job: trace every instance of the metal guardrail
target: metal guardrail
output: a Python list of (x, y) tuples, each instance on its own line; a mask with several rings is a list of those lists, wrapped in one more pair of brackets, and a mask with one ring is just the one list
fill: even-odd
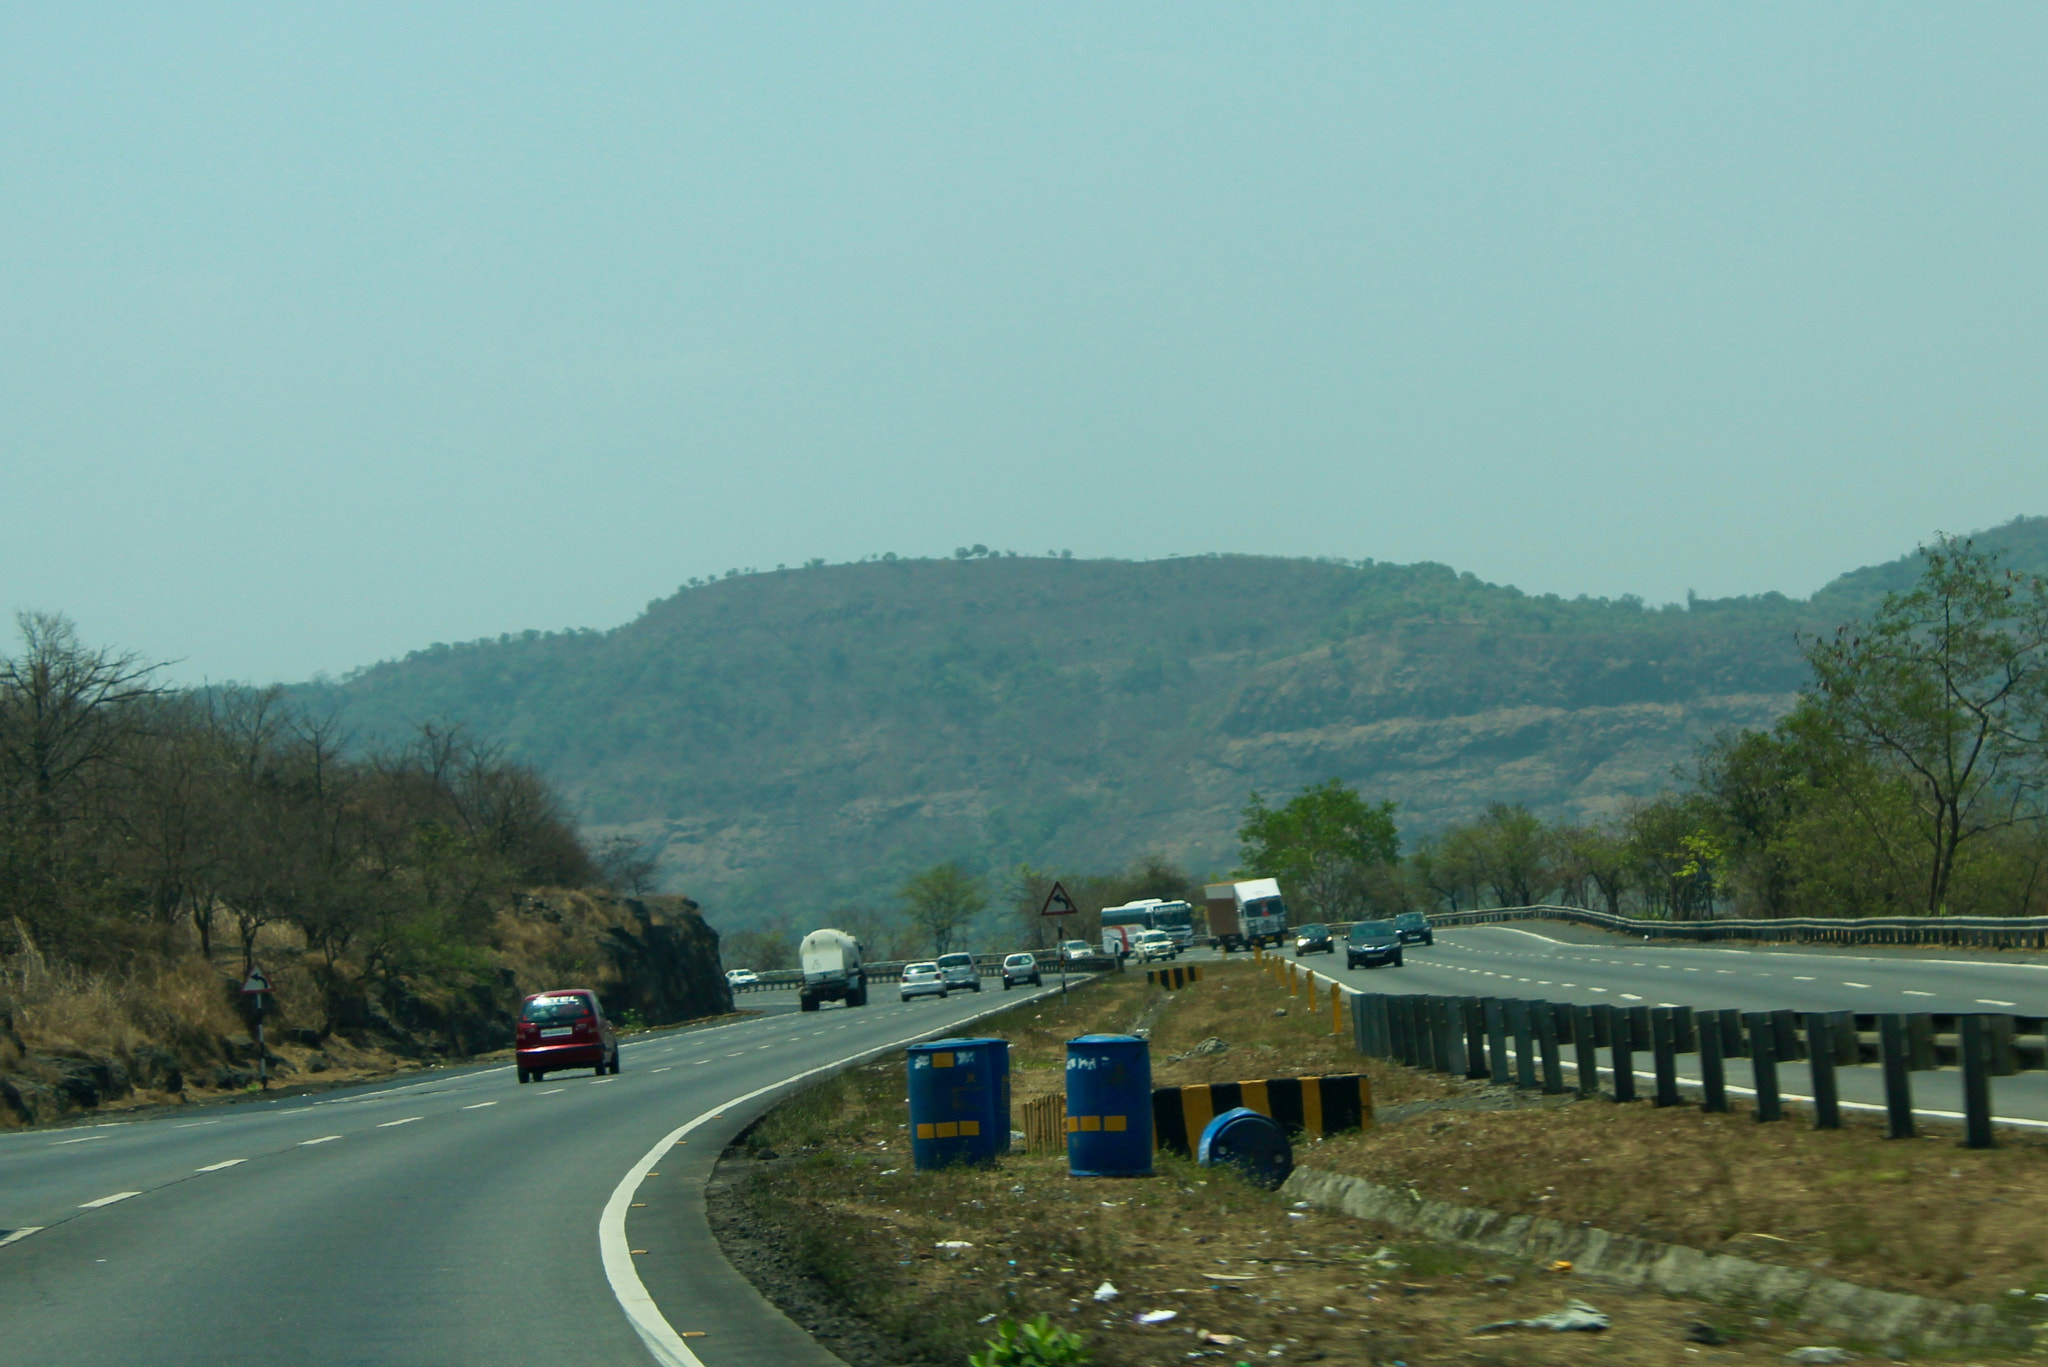
[[(1424, 1069), (1552, 1093), (1565, 1092), (1564, 1069), (1573, 1067), (1578, 1092), (1589, 1095), (1601, 1090), (1600, 1048), (1609, 1050), (1607, 1081), (1615, 1101), (1636, 1100), (1635, 1054), (1648, 1054), (1653, 1066), (1653, 1101), (1660, 1106), (1680, 1104), (1677, 1058), (1696, 1054), (1705, 1112), (1729, 1110), (1725, 1063), (1730, 1058), (1749, 1059), (1758, 1121), (1784, 1118), (1777, 1063), (1802, 1060), (1808, 1065), (1816, 1129), (1841, 1127), (1836, 1068), (1871, 1064), (1882, 1068), (1888, 1132), (1895, 1139), (1915, 1134), (1910, 1073), (1948, 1068), (1961, 1070), (1966, 1146), (1992, 1147), (1991, 1078), (2048, 1068), (2048, 1019), (1998, 1014), (1753, 1011), (1582, 1004), (1484, 997), (1359, 993), (1351, 998), (1354, 1043), (1359, 1052)], [(1562, 1058), (1565, 1045), (1575, 1048), (1573, 1065)]]
[(1432, 927), (1445, 928), (1534, 919), (1579, 924), (1648, 939), (1715, 941), (1785, 942), (1846, 945), (1926, 945), (1979, 948), (2048, 950), (2048, 918), (1940, 917), (1726, 919), (1694, 921), (1648, 920), (1571, 907), (1540, 905), (1429, 914)]

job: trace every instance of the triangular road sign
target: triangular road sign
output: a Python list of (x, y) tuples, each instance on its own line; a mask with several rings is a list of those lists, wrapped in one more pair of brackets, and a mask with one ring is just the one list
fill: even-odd
[(1049, 894), (1041, 911), (1041, 916), (1060, 916), (1077, 914), (1078, 909), (1060, 883), (1056, 881)]
[(260, 968), (253, 968), (240, 989), (242, 995), (251, 996), (269, 994), (273, 992), (267, 977)]

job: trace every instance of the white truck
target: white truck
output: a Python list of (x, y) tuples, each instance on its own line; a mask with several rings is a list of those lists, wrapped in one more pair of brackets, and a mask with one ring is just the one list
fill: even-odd
[(851, 1007), (867, 1005), (867, 984), (864, 973), (862, 945), (854, 936), (840, 930), (827, 928), (811, 932), (801, 942), (799, 956), (803, 979), (800, 991), (800, 1010), (808, 1012), (818, 1010), (822, 1001), (839, 1000)]
[(1222, 952), (1280, 944), (1287, 930), (1287, 913), (1277, 880), (1267, 878), (1207, 885), (1205, 892), (1210, 932)]

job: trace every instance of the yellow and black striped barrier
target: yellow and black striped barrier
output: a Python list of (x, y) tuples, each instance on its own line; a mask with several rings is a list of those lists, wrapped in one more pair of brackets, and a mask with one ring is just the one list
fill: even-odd
[(1176, 990), (1201, 979), (1201, 970), (1197, 964), (1183, 967), (1162, 968), (1147, 970), (1147, 979), (1150, 983)]
[(1374, 1111), (1369, 1079), (1363, 1073), (1320, 1077), (1281, 1078), (1154, 1089), (1153, 1098), (1155, 1147), (1190, 1154), (1204, 1129), (1216, 1115), (1243, 1106), (1271, 1118), (1289, 1132), (1318, 1136), (1372, 1126)]

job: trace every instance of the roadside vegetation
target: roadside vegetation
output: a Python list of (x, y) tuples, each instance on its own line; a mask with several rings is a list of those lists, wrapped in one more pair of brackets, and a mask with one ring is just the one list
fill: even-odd
[[(0, 658), (0, 1125), (121, 1098), (246, 1086), (252, 1074), (251, 1020), (233, 990), (259, 961), (279, 991), (267, 1024), (278, 1067), (340, 1073), (407, 1055), (478, 1052), (506, 1042), (505, 1012), (519, 987), (604, 974), (606, 925), (634, 925), (617, 894), (645, 885), (646, 864), (632, 848), (588, 848), (553, 789), (534, 772), (462, 728), (426, 725), (392, 748), (360, 750), (336, 721), (292, 707), (277, 690), (169, 689), (145, 660), (85, 644), (62, 617), (22, 614), (15, 651)], [(715, 978), (712, 938), (679, 899), (659, 899), (643, 913), (686, 929)]]
[[(1046, 1315), (1106, 1367), (1167, 1361), (1493, 1364), (1779, 1362), (1795, 1347), (1840, 1345), (1870, 1356), (1889, 1346), (1785, 1322), (1772, 1307), (1682, 1301), (1436, 1244), (1292, 1202), (1166, 1154), (1151, 1179), (1071, 1179), (1060, 1151), (1009, 1154), (991, 1168), (918, 1173), (910, 1162), (900, 1058), (852, 1071), (771, 1111), (727, 1156), (741, 1180), (720, 1237), (772, 1248), (782, 1272), (862, 1316), (902, 1351), (888, 1361), (960, 1364), (1002, 1324)], [(1021, 1006), (975, 1028), (1011, 1042), (1014, 1105), (1063, 1089), (1064, 1040), (1085, 1032), (1150, 1028), (1157, 1085), (1363, 1070), (1371, 1077), (1383, 1123), (1371, 1131), (1299, 1143), (1296, 1161), (1457, 1203), (1542, 1216), (1804, 1268), (1868, 1285), (2000, 1306), (2025, 1319), (2048, 1284), (2047, 1147), (2018, 1137), (1997, 1151), (1963, 1151), (1951, 1136), (1891, 1143), (1863, 1126), (1828, 1132), (1680, 1108), (1522, 1095), (1361, 1059), (1328, 1033), (1330, 1020), (1245, 960), (1206, 968), (1202, 983), (1170, 994), (1129, 973), (1093, 983), (1067, 1000)], [(1613, 1317), (1605, 1333), (1473, 1332), (1480, 1324), (1549, 1314), (1577, 1297)], [(2022, 1360), (1979, 1349), (1955, 1358), (1981, 1365)], [(1133, 1317), (1164, 1309), (1174, 1317), (1148, 1326)]]

